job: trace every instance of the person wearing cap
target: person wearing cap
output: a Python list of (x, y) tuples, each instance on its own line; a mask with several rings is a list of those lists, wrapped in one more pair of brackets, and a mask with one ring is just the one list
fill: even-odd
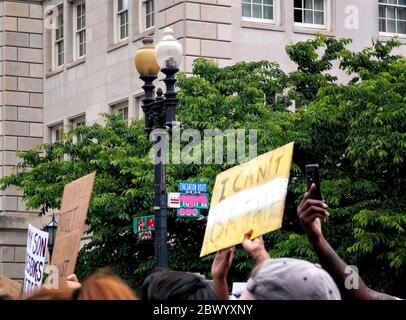
[(305, 194), (303, 199), (297, 209), (297, 214), (309, 241), (316, 253), (323, 268), (330, 274), (337, 284), (344, 299), (369, 300), (402, 300), (396, 297), (375, 291), (367, 287), (359, 275), (355, 271), (350, 275), (356, 278), (352, 280), (359, 285), (355, 288), (346, 288), (345, 284), (348, 274), (346, 271), (349, 267), (338, 255), (323, 236), (321, 222), (326, 220), (329, 214), (326, 210), (327, 206), (324, 202), (318, 200), (312, 199), (312, 192), (316, 189), (316, 185), (312, 184), (310, 190)]
[(244, 300), (341, 300), (339, 289), (330, 275), (318, 265), (302, 260), (290, 258), (285, 258), (271, 259), (265, 248), (262, 236), (250, 241), (252, 230), (245, 234), (243, 242), (243, 247), (251, 256), (254, 260), (255, 266), (249, 279), (245, 290), (239, 299)]

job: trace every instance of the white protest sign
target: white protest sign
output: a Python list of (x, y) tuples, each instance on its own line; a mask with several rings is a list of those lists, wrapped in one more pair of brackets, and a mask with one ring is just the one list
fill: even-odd
[(23, 292), (26, 294), (30, 294), (37, 290), (41, 288), (43, 276), (45, 265), (45, 258), (47, 250), (48, 238), (48, 233), (47, 233), (36, 228), (29, 224), (27, 239), (26, 259), (25, 268), (25, 274), (23, 288)]
[(229, 298), (231, 300), (238, 300), (246, 288), (247, 286), (247, 282), (234, 282), (232, 288), (232, 292)]

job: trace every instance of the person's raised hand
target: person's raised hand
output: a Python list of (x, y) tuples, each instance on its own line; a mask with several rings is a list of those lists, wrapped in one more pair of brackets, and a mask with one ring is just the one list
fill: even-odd
[(325, 221), (330, 214), (326, 211), (327, 205), (323, 202), (319, 200), (312, 199), (312, 194), (317, 186), (313, 183), (309, 191), (305, 193), (304, 197), (302, 201), (299, 205), (297, 209), (297, 214), (306, 234), (311, 242), (320, 240), (323, 237), (321, 225), (321, 221)]
[(75, 274), (70, 274), (72, 275), (67, 276), (66, 280), (66, 284), (68, 288), (75, 289), (81, 288), (81, 286), (82, 286), (77, 277)]
[(258, 237), (252, 240), (250, 240), (250, 238), (253, 232), (253, 230), (251, 230), (246, 233), (245, 232), (244, 238), (242, 244), (244, 248), (247, 252), (254, 260), (256, 264), (262, 263), (265, 260), (269, 259), (270, 257), (268, 253), (265, 248), (263, 239), (262, 237)]
[(217, 251), (215, 258), (213, 261), (211, 269), (212, 278), (222, 279), (223, 280), (227, 278), (228, 272), (231, 267), (233, 261), (235, 249), (235, 246)]

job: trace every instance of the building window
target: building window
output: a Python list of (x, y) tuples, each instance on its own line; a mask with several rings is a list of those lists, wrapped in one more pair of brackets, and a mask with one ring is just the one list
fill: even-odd
[(126, 122), (128, 122), (128, 100), (121, 102), (112, 106), (112, 112), (115, 114), (119, 114), (122, 120), (123, 120)]
[[(75, 129), (81, 126), (86, 126), (86, 121), (85, 116), (83, 116), (72, 120), (72, 125), (73, 129)], [(76, 139), (78, 142), (83, 140), (83, 136), (84, 135), (80, 134), (78, 135), (77, 135)]]
[(84, 0), (74, 6), (74, 33), (75, 37), (74, 42), (74, 58), (80, 58), (86, 55), (86, 4)]
[(314, 28), (325, 28), (327, 19), (326, 13), (327, 13), (327, 0), (294, 0), (294, 21), (296, 25)]
[(53, 34), (53, 67), (56, 68), (63, 65), (64, 63), (64, 18), (63, 16), (64, 14), (62, 5), (61, 5), (57, 7), (57, 11), (55, 21), (55, 28)]
[(154, 27), (155, 25), (155, 17), (154, 6), (154, 2), (153, 0), (150, 0), (146, 1), (142, 1), (142, 8), (143, 20), (142, 18), (143, 24), (143, 29), (146, 30)]
[(406, 0), (379, 0), (379, 30), (381, 33), (394, 34), (399, 34), (406, 35)]
[(275, 7), (277, 0), (242, 0), (242, 17), (246, 20), (264, 20), (268, 22), (273, 22), (275, 19)]
[(119, 41), (127, 38), (128, 36), (128, 0), (116, 0), (115, 3), (115, 26), (116, 30), (115, 32), (116, 38), (116, 42), (120, 42)]
[(60, 125), (57, 125), (52, 128), (51, 129), (52, 134), (51, 138), (52, 142), (61, 142), (62, 140), (63, 125), (62, 124), (58, 124)]

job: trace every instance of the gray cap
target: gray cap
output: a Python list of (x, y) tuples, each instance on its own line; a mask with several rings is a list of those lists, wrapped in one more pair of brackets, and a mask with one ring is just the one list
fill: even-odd
[(247, 284), (247, 290), (258, 300), (341, 300), (339, 289), (330, 275), (319, 265), (311, 263), (307, 261), (289, 258), (282, 258), (278, 259), (271, 259), (267, 260), (254, 271)]

